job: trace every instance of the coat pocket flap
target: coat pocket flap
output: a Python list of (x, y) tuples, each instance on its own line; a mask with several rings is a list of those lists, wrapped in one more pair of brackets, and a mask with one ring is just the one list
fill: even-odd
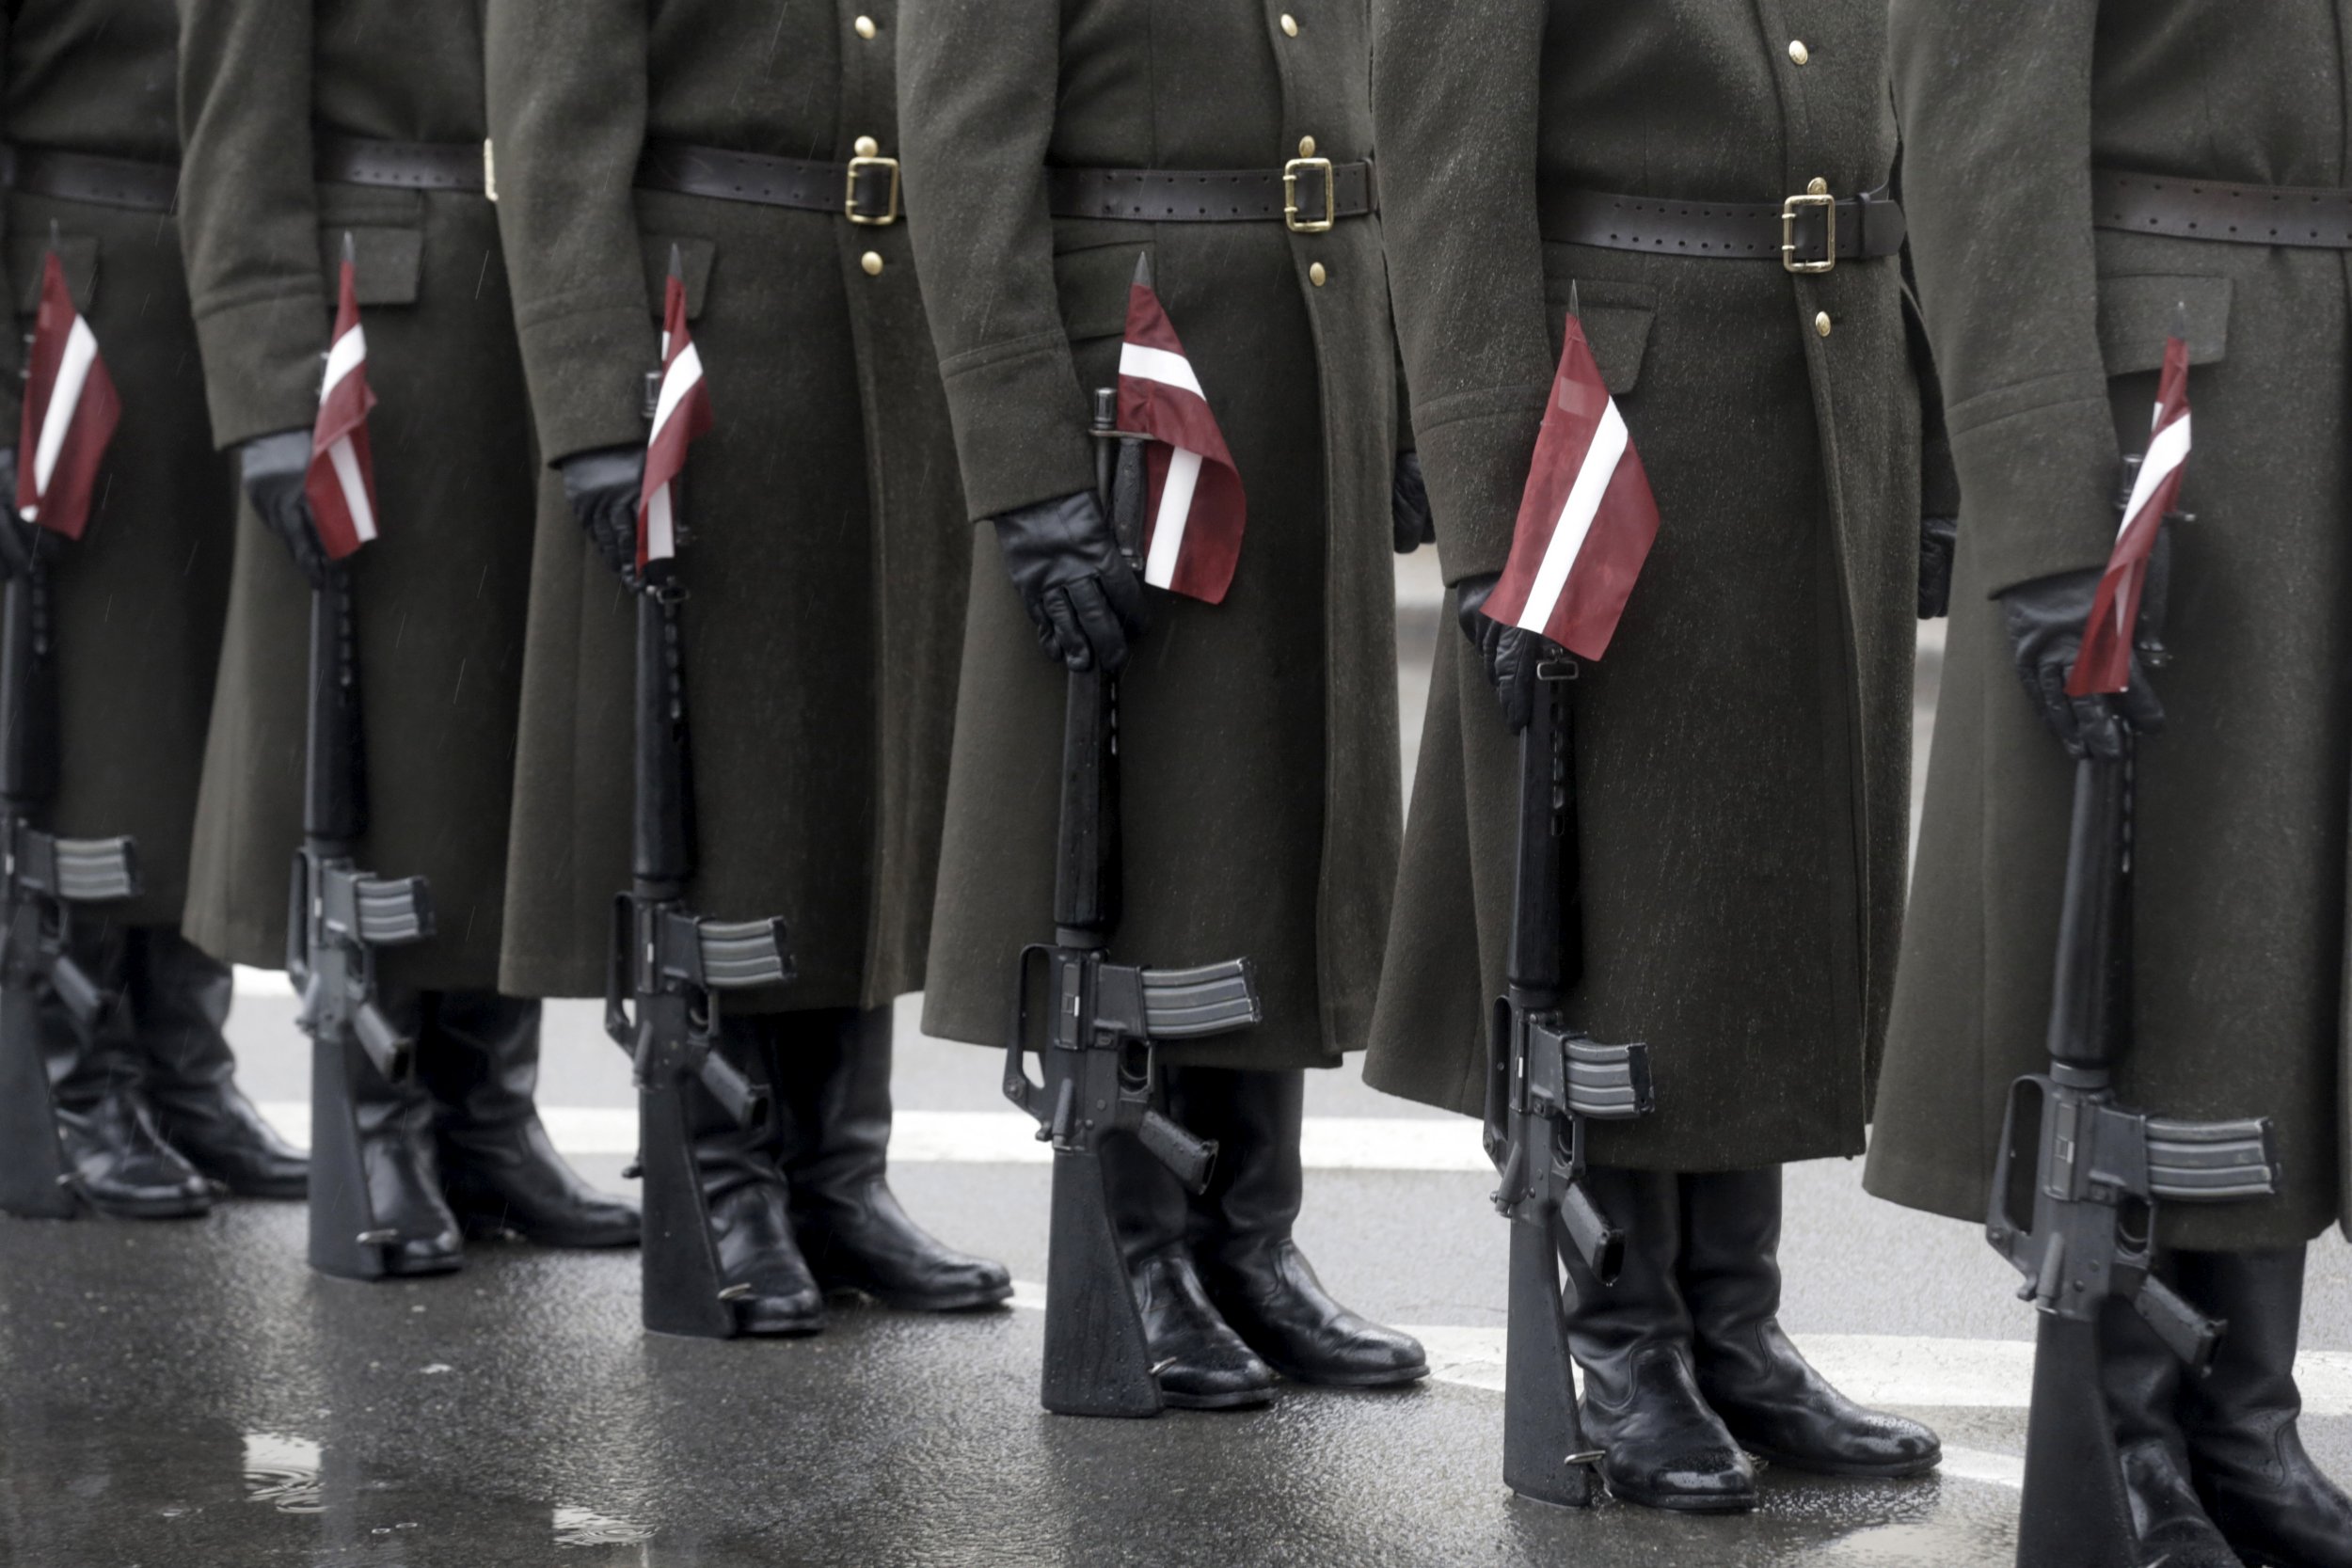
[(641, 238), (648, 298), (655, 320), (661, 320), (673, 249), (677, 253), (686, 292), (689, 322), (701, 319), (715, 259), (716, 244), (707, 239), (644, 234)]
[(423, 234), (420, 229), (335, 225), (320, 228), (322, 266), (328, 283), (330, 302), (338, 286), (345, 235), (350, 237), (355, 263), (355, 289), (358, 304), (363, 307), (415, 305), (420, 295)]
[[(29, 316), (37, 313), (50, 238), (44, 234), (16, 234), (9, 239), (8, 261), (20, 314)], [(78, 311), (87, 315), (93, 308), (100, 245), (95, 236), (62, 234), (58, 242), (59, 257), (69, 290)]]
[(2181, 309), (2185, 307), (2190, 364), (2213, 363), (2225, 358), (2233, 284), (2227, 277), (2188, 275), (2132, 275), (2099, 278), (2097, 328), (2106, 372), (2113, 376), (2159, 369), (2167, 341), (2178, 327)]
[(1546, 293), (1555, 355), (1565, 339), (1565, 324), (1572, 291), (1578, 312), (1606, 388), (1613, 397), (1630, 392), (1638, 382), (1657, 306), (1657, 291), (1647, 286), (1606, 280), (1561, 278), (1548, 284)]
[(1139, 255), (1152, 248), (1147, 244), (1121, 242), (1056, 255), (1054, 264), (1058, 301), (1066, 334), (1073, 343), (1104, 337), (1124, 335), (1130, 293)]

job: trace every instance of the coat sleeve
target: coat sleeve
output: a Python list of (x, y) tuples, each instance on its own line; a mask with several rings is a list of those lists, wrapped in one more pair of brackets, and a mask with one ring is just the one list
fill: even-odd
[(1500, 570), (1505, 562), (1554, 367), (1544, 297), (1542, 244), (1535, 209), (1540, 69), (1546, 0), (1375, 0), (1374, 117), (1381, 162), (1383, 221), (1413, 427), (1431, 502), (1445, 581)]
[[(22, 420), (23, 331), (30, 325), (20, 322), (0, 333), (0, 438), (14, 440), (20, 431)], [(13, 79), (11, 23), (16, 7), (13, 3), (0, 6), (0, 83)], [(0, 279), (16, 293), (8, 308), (12, 315), (23, 303), (25, 289), (35, 280), (15, 277), (0, 262)], [(0, 199), (0, 259), (9, 255), (7, 202)], [(0, 119), (0, 145), (14, 140), (15, 127)]]
[(1951, 455), (1965, 503), (1962, 546), (1983, 562), (1982, 578), (1994, 593), (2045, 575), (2103, 564), (2115, 534), (2111, 495), (2120, 458), (2096, 328), (2097, 281), (2090, 178), (2092, 52), (2096, 0), (1898, 0), (1891, 14), (1894, 71), (1904, 146), (1904, 192), (1921, 294), (1943, 393)]
[(260, 436), (310, 425), (317, 412), (320, 365), (332, 320), (321, 257), (312, 167), (312, 0), (182, 0), (180, 106), (183, 150), (181, 231), (215, 442), (225, 448)]
[(898, 71), (908, 219), (953, 423), (969, 511), (975, 520), (1093, 486), (1088, 404), (1075, 369), (1056, 291), (1045, 159), (1057, 114), (1061, 13), (1059, 0), (906, 0), (900, 10)]
[(643, 376), (658, 362), (659, 347), (632, 191), (648, 119), (648, 0), (489, 0), (486, 15), (487, 110), (497, 167), (499, 222), (541, 450), (549, 463), (590, 450), (644, 441)]

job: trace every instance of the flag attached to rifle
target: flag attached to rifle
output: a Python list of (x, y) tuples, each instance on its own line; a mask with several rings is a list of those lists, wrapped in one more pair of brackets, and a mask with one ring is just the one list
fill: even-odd
[(1152, 286), (1148, 255), (1139, 265), (1131, 292), (1118, 385), (1119, 428), (1152, 437), (1146, 452), (1149, 483), (1143, 576), (1148, 583), (1214, 604), (1222, 601), (1234, 575), (1248, 514), (1244, 488), (1207, 398)]
[(342, 561), (379, 535), (367, 420), (376, 402), (366, 377), (367, 346), (356, 296), (356, 270), (347, 241), (345, 256), (341, 265), (337, 314), (327, 357), (305, 488), (322, 544), (329, 559)]
[(675, 258), (665, 292), (662, 368), (645, 463), (639, 516), (638, 562), (641, 571), (653, 562), (675, 559), (676, 545), (674, 483), (685, 468), (691, 444), (713, 428), (713, 418), (699, 356), (689, 331), (686, 289)]
[(1580, 657), (1597, 659), (1607, 648), (1658, 531), (1660, 517), (1652, 491), (1621, 414), (1610, 395), (1572, 307), (1562, 357), (1536, 443), (1506, 565), (1483, 610), (1492, 619), (1546, 636)]
[(2168, 340), (2149, 444), (2125, 505), (2117, 539), (2096, 592), (2079, 652), (2066, 688), (2071, 696), (2123, 692), (2129, 686), (2134, 642), (2150, 559), (2166, 515), (2174, 510), (2190, 448), (2191, 425), (2187, 391), (2188, 351), (2182, 335)]
[(75, 307), (55, 247), (46, 256), (23, 408), (15, 505), (24, 518), (70, 538), (78, 539), (87, 526), (97, 471), (120, 417), (120, 403), (91, 330)]

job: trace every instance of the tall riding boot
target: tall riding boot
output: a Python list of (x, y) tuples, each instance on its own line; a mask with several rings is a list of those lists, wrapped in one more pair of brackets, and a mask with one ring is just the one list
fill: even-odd
[[(397, 1239), (383, 1249), (388, 1275), (413, 1275), (448, 1272), (463, 1266), (463, 1240), (458, 1222), (444, 1200), (436, 1149), (434, 1101), (416, 1072), (399, 1085), (389, 1083), (363, 1052), (353, 1052), (350, 1085), (352, 1117), (371, 1214), (377, 1229), (392, 1231)], [(384, 1000), (387, 1010), (408, 1037), (421, 1041), (431, 1018), (434, 997), (410, 993)]]
[(1292, 1236), (1303, 1199), (1302, 1132), (1304, 1072), (1296, 1070), (1263, 1072), (1183, 1067), (1170, 1070), (1170, 1111), (1198, 1137), (1215, 1140), (1219, 1147), (1207, 1191), (1191, 1204), (1191, 1238), (1210, 1300), (1247, 1344), (1283, 1375), (1301, 1382), (1350, 1386), (1381, 1386), (1412, 1381), (1427, 1375), (1426, 1356), (1419, 1341), (1345, 1308), (1326, 1291)]
[(1679, 1178), (1684, 1238), (1677, 1275), (1692, 1324), (1693, 1360), (1699, 1389), (1729, 1431), (1750, 1453), (1796, 1469), (1840, 1477), (1907, 1477), (1931, 1469), (1940, 1461), (1940, 1440), (1918, 1422), (1864, 1408), (1846, 1398), (1804, 1359), (1777, 1323), (1782, 1282), (1776, 1255), (1782, 1228), (1783, 1171), (1776, 1165), (1756, 1170), (1686, 1174)]
[[(44, 995), (40, 1008), (40, 1034), (61, 1150), (74, 1193), (101, 1212), (126, 1218), (172, 1218), (202, 1215), (213, 1206), (212, 1186), (159, 1136), (140, 1092), (138, 1063), (127, 1016), (118, 1005), (86, 1031), (52, 995)], [(74, 956), (101, 987), (117, 993), (124, 969), (125, 933), (119, 927), (76, 920), (72, 938)]]
[(930, 1311), (966, 1309), (1003, 1303), (1013, 1293), (1009, 1271), (1001, 1264), (952, 1251), (909, 1219), (887, 1182), (887, 1150), (891, 1128), (892, 1009), (825, 1009), (778, 1016), (771, 1070), (784, 1102), (777, 1117), (779, 1162), (787, 1181), (794, 1228), (811, 1270), (824, 1291), (856, 1291), (892, 1308)]
[(2177, 1284), (2193, 1305), (2229, 1323), (2208, 1377), (2189, 1386), (2183, 1404), (2188, 1456), (2196, 1485), (2220, 1532), (2247, 1562), (2279, 1568), (2352, 1568), (2352, 1500), (2311, 1461), (2296, 1427), (2302, 1402), (2293, 1376), (2300, 1320), (2307, 1249), (2292, 1248), (2249, 1253), (2176, 1253)]
[(546, 1132), (534, 1104), (541, 1022), (541, 1004), (485, 991), (444, 991), (426, 997), (426, 1030), (417, 1052), (417, 1074), (436, 1101), (437, 1140), (443, 1193), (469, 1234), (480, 1236), (511, 1232), (538, 1244), (569, 1247), (628, 1246), (639, 1242), (639, 1213), (633, 1203), (598, 1193), (582, 1181), (559, 1156)]
[(1132, 1137), (1107, 1138), (1101, 1151), (1101, 1166), (1113, 1227), (1120, 1245), (1162, 1397), (1170, 1407), (1221, 1409), (1263, 1405), (1275, 1395), (1275, 1373), (1219, 1314), (1203, 1285), (1187, 1238), (1188, 1213), (1185, 1190), (1161, 1162)]
[(1692, 1363), (1692, 1327), (1677, 1286), (1676, 1266), (1681, 1244), (1678, 1178), (1674, 1174), (1594, 1167), (1587, 1174), (1588, 1195), (1625, 1238), (1621, 1270), (1613, 1285), (1601, 1286), (1572, 1245), (1560, 1245), (1569, 1285), (1566, 1314), (1571, 1353), (1584, 1373), (1581, 1405), (1586, 1439), (1604, 1451), (1599, 1470), (1612, 1494), (1627, 1503), (1685, 1512), (1727, 1513), (1753, 1510), (1756, 1500), (1755, 1466), (1699, 1392)]
[[(691, 1136), (723, 1279), (729, 1288), (748, 1287), (749, 1294), (733, 1302), (738, 1327), (749, 1335), (806, 1335), (825, 1326), (824, 1299), (802, 1255), (794, 1234), (787, 1185), (769, 1146), (772, 1135), (768, 1125), (743, 1130), (698, 1081), (691, 1080), (682, 1087), (689, 1105)], [(772, 1016), (722, 1017), (719, 1050), (737, 1069), (755, 1080), (767, 1079), (769, 1055), (766, 1047), (777, 1020)], [(771, 1118), (784, 1115), (781, 1103), (771, 1105)], [(771, 1083), (771, 1100), (780, 1099)]]
[(2240, 1560), (2203, 1510), (2193, 1484), (2180, 1416), (2185, 1378), (2182, 1364), (2129, 1303), (2110, 1299), (2103, 1305), (2100, 1327), (2101, 1378), (2112, 1421), (2141, 1568), (2241, 1568)]
[(223, 1028), (231, 1003), (232, 976), (230, 967), (205, 954), (171, 927), (151, 927), (129, 932), (127, 1001), (144, 1065), (146, 1097), (162, 1137), (197, 1169), (238, 1196), (295, 1200), (307, 1195), (308, 1159), (266, 1123), (235, 1082), (235, 1063)]

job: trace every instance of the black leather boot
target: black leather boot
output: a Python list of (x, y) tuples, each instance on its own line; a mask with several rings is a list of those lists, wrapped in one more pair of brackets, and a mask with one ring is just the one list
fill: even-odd
[(127, 1000), (145, 1074), (145, 1093), (160, 1135), (195, 1168), (237, 1196), (297, 1201), (307, 1195), (308, 1159), (265, 1122), (236, 1083), (234, 1058), (223, 1031), (233, 991), (231, 969), (200, 951), (171, 927), (150, 927), (128, 932)]
[(892, 1009), (823, 1009), (775, 1015), (770, 1071), (779, 1092), (774, 1148), (790, 1193), (792, 1219), (803, 1255), (819, 1285), (828, 1291), (858, 1291), (892, 1308), (925, 1311), (962, 1310), (1001, 1304), (1013, 1293), (1009, 1273), (1002, 1264), (950, 1250), (907, 1216), (887, 1182), (887, 1152), (891, 1128)]
[[(127, 1012), (119, 1003), (87, 1031), (51, 996), (43, 996), (40, 1034), (61, 1150), (74, 1193), (101, 1212), (122, 1218), (179, 1218), (203, 1215), (212, 1208), (214, 1188), (159, 1136), (140, 1092), (140, 1072)], [(127, 933), (120, 928), (76, 922), (72, 942), (75, 956), (96, 983), (119, 996), (126, 964)]]
[(628, 1246), (640, 1239), (636, 1205), (592, 1189), (564, 1162), (551, 1144), (535, 1108), (541, 1005), (487, 991), (443, 991), (425, 998), (426, 1028), (417, 1046), (417, 1072), (438, 1107), (436, 1124), (443, 1192), (469, 1236), (514, 1234), (537, 1244), (564, 1247)]
[(1410, 1382), (1427, 1375), (1426, 1356), (1420, 1342), (1348, 1309), (1327, 1294), (1292, 1236), (1303, 1201), (1302, 1132), (1304, 1072), (1296, 1070), (1262, 1072), (1184, 1067), (1169, 1070), (1169, 1112), (1197, 1136), (1216, 1141), (1219, 1148), (1207, 1191), (1190, 1203), (1190, 1238), (1211, 1302), (1248, 1345), (1282, 1375), (1300, 1382), (1344, 1386), (1382, 1386)]
[(1113, 1228), (1120, 1241), (1162, 1396), (1169, 1406), (1197, 1409), (1226, 1409), (1263, 1405), (1275, 1396), (1276, 1374), (1218, 1313), (1201, 1281), (1187, 1238), (1188, 1211), (1184, 1190), (1164, 1164), (1130, 1137), (1106, 1139), (1100, 1158)]
[(1613, 1285), (1601, 1286), (1572, 1245), (1560, 1246), (1569, 1283), (1566, 1309), (1571, 1354), (1584, 1373), (1581, 1409), (1587, 1440), (1604, 1451), (1599, 1469), (1612, 1494), (1625, 1502), (1681, 1512), (1727, 1513), (1752, 1511), (1756, 1501), (1755, 1466), (1699, 1392), (1692, 1362), (1692, 1328), (1677, 1285), (1676, 1264), (1681, 1247), (1678, 1178), (1675, 1174), (1593, 1167), (1587, 1174), (1587, 1191), (1604, 1214), (1626, 1233), (1622, 1270)]
[(1795, 1469), (1838, 1477), (1894, 1478), (1921, 1474), (1940, 1462), (1940, 1440), (1917, 1421), (1864, 1408), (1841, 1394), (1804, 1359), (1777, 1323), (1782, 1279), (1776, 1257), (1782, 1224), (1783, 1173), (1778, 1165), (1755, 1170), (1681, 1175), (1683, 1239), (1677, 1278), (1692, 1324), (1693, 1365), (1700, 1392), (1741, 1446), (1751, 1453)]
[[(748, 1292), (732, 1302), (739, 1329), (749, 1335), (784, 1336), (814, 1334), (826, 1324), (823, 1295), (806, 1264), (795, 1236), (787, 1184), (771, 1152), (771, 1127), (740, 1128), (697, 1081), (684, 1086), (690, 1108), (691, 1140), (723, 1278), (728, 1288), (744, 1287)], [(756, 1081), (767, 1079), (775, 1017), (722, 1018), (720, 1050), (740, 1070)], [(783, 1115), (782, 1104), (771, 1104), (771, 1119)], [(781, 1100), (773, 1085), (770, 1084), (771, 1099)]]
[(2249, 1253), (2175, 1253), (2176, 1283), (2192, 1304), (2229, 1323), (2209, 1376), (2189, 1386), (2182, 1404), (2190, 1471), (2215, 1526), (2247, 1563), (2264, 1568), (2352, 1568), (2352, 1500), (2311, 1460), (2299, 1437), (2300, 1397), (2293, 1374), (2300, 1322), (2307, 1249), (2294, 1248)]
[[(462, 1267), (465, 1247), (459, 1225), (443, 1196), (435, 1139), (436, 1105), (416, 1073), (398, 1085), (387, 1081), (363, 1053), (354, 1052), (350, 1081), (351, 1111), (372, 1217), (377, 1229), (394, 1232), (396, 1239), (382, 1249), (388, 1274), (405, 1276), (443, 1273)], [(431, 1015), (432, 997), (411, 993), (382, 1001), (408, 1037), (421, 1041)]]
[(2241, 1568), (2240, 1561), (2202, 1507), (2192, 1481), (2180, 1414), (2185, 1378), (2183, 1365), (2129, 1304), (2109, 1299), (2103, 1307), (2100, 1325), (2101, 1376), (2114, 1429), (2141, 1568)]

